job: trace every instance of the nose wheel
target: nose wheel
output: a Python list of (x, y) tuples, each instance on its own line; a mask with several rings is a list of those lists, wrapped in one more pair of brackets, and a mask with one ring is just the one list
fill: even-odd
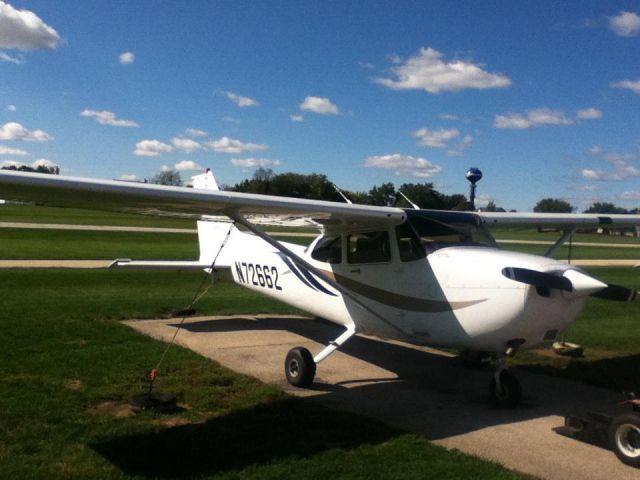
[(492, 405), (498, 408), (513, 408), (519, 405), (522, 399), (522, 388), (520, 383), (517, 378), (508, 372), (502, 367), (497, 370), (489, 385), (489, 398)]

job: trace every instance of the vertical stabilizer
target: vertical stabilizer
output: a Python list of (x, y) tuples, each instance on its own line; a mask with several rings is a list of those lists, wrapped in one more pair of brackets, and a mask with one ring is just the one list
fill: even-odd
[(193, 176), (192, 177), (192, 185), (194, 189), (211, 190), (218, 191), (219, 187), (211, 171), (208, 167), (205, 173)]

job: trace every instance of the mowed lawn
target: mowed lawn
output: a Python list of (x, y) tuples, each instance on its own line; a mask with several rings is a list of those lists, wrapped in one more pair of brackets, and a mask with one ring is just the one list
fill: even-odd
[[(494, 464), (434, 446), (420, 436), (405, 433), (366, 418), (328, 410), (308, 400), (290, 398), (276, 388), (232, 372), (192, 352), (174, 345), (163, 362), (158, 388), (178, 394), (183, 411), (171, 414), (144, 413), (127, 416), (126, 399), (146, 390), (145, 373), (157, 363), (166, 345), (141, 335), (118, 323), (118, 319), (156, 317), (187, 305), (203, 276), (199, 273), (43, 270), (0, 270), (0, 290), (3, 294), (0, 336), (3, 340), (0, 352), (0, 478), (14, 479), (161, 478), (450, 478), (524, 478)], [(199, 313), (290, 312), (289, 308), (231, 285), (216, 284), (198, 305)]]
[[(171, 414), (144, 413), (130, 414), (126, 400), (147, 390), (146, 372), (156, 365), (167, 345), (138, 334), (116, 320), (164, 316), (187, 305), (202, 279), (202, 273), (44, 270), (0, 270), (0, 290), (3, 298), (0, 318), (0, 430), (0, 478), (22, 479), (153, 478), (412, 478), (525, 478), (494, 464), (434, 446), (422, 437), (395, 430), (370, 419), (328, 410), (311, 401), (291, 398), (276, 388), (237, 374), (182, 347), (172, 346), (162, 364), (157, 389), (177, 393), (182, 410)], [(166, 234), (0, 229), (0, 259), (107, 259), (119, 257), (173, 259), (192, 259), (198, 257), (197, 236), (186, 234)], [(201, 314), (298, 312), (233, 285), (217, 283), (196, 306)], [(28, 216), (0, 217), (0, 221), (118, 225), (142, 225), (126, 216), (32, 207), (39, 215), (37, 219)], [(162, 219), (141, 226), (194, 227), (193, 221), (167, 225)]]

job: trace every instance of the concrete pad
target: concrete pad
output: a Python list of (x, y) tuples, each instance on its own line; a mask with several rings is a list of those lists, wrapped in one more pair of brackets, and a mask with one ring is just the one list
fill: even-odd
[[(546, 479), (623, 480), (640, 478), (640, 472), (619, 462), (611, 451), (561, 436), (552, 430), (563, 425), (563, 415), (615, 406), (622, 398), (613, 392), (565, 380), (513, 370), (522, 382), (525, 393), (524, 406), (514, 410), (498, 410), (489, 408), (486, 398), (490, 372), (463, 368), (448, 354), (435, 350), (358, 336), (350, 340), (344, 347), (319, 365), (314, 387), (308, 390), (291, 387), (284, 378), (284, 359), (288, 349), (301, 345), (315, 353), (341, 333), (341, 329), (331, 324), (293, 316), (258, 315), (254, 316), (188, 318), (176, 337), (176, 342), (237, 371), (280, 386), (289, 393), (300, 396), (312, 396), (327, 406), (377, 418), (391, 425), (422, 434), (438, 444), (499, 462), (508, 468)], [(172, 338), (180, 321), (175, 319), (125, 321), (127, 325), (155, 338), (168, 341)]]

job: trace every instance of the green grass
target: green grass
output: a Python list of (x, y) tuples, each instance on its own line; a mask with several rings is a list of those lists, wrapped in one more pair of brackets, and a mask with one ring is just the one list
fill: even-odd
[(164, 217), (127, 213), (87, 210), (75, 208), (49, 207), (45, 206), (5, 204), (0, 206), (0, 222), (47, 223), (52, 223), (82, 225), (107, 225), (175, 228), (195, 228), (195, 220), (186, 218)]
[[(562, 234), (559, 232), (540, 232), (536, 229), (528, 228), (514, 228), (508, 229), (504, 228), (498, 229), (490, 229), (492, 234), (496, 239), (511, 240), (517, 240), (540, 241), (555, 243)], [(610, 243), (634, 245), (640, 245), (640, 239), (628, 236), (599, 234), (595, 233), (576, 233), (573, 237), (573, 242), (602, 243)]]
[[(0, 272), (0, 289), (3, 293), (0, 339), (0, 478), (22, 479), (233, 478), (451, 478), (523, 478), (494, 464), (434, 446), (420, 436), (407, 434), (362, 417), (328, 410), (308, 400), (291, 399), (275, 388), (229, 371), (193, 352), (172, 346), (161, 369), (159, 388), (177, 393), (185, 409), (172, 415), (148, 413), (118, 418), (107, 405), (115, 405), (147, 388), (142, 378), (164, 352), (165, 344), (149, 339), (114, 321), (122, 318), (159, 316), (188, 303), (202, 277), (200, 273), (40, 270), (4, 270)], [(292, 312), (288, 307), (228, 284), (216, 284), (197, 307), (201, 313)]]
[[(45, 230), (0, 228), (0, 259), (67, 259), (106, 260), (118, 258), (182, 260), (194, 260), (200, 257), (197, 234), (93, 231)], [(307, 244), (313, 239), (306, 237), (288, 237), (284, 235), (275, 235), (279, 240), (301, 244)]]
[[(573, 246), (571, 249), (571, 259), (631, 259), (636, 260), (640, 263), (640, 248), (610, 248), (594, 246)], [(503, 243), (499, 245), (505, 250), (514, 251), (536, 255), (544, 256), (550, 246), (540, 245), (517, 244)], [(555, 258), (565, 260), (569, 258), (569, 246), (563, 246), (556, 255)]]

